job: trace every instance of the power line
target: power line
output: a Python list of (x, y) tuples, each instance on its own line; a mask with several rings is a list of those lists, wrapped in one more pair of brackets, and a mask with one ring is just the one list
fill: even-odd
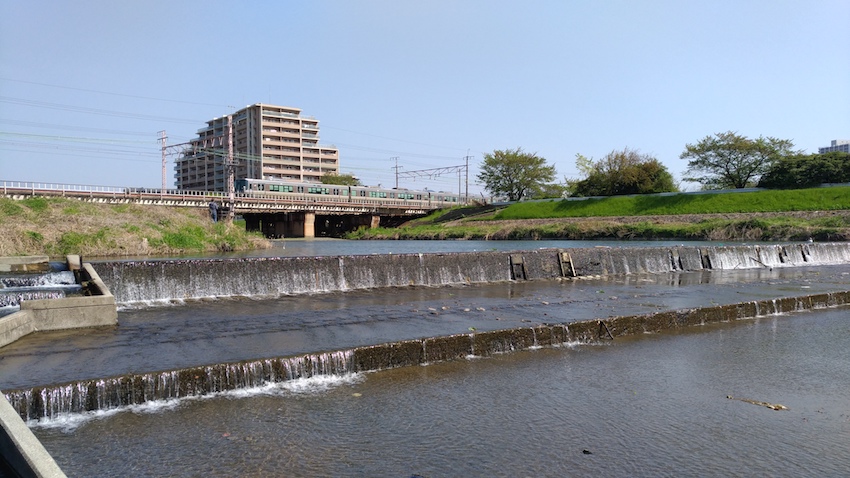
[(114, 134), (138, 136), (150, 136), (150, 132), (141, 132), (114, 130), (99, 128), (95, 128), (76, 126), (52, 124), (47, 123), (13, 120), (8, 120), (0, 119), (0, 124), (4, 124), (16, 126), (25, 126), (44, 129), (59, 129), (73, 131), (93, 132), (110, 134)]
[(198, 124), (198, 120), (190, 119), (173, 118), (158, 116), (132, 113), (75, 106), (57, 103), (53, 103), (2, 96), (0, 96), (0, 102), (19, 105), (73, 112), (109, 116), (164, 122)]
[(205, 106), (209, 106), (226, 108), (227, 106), (222, 105), (169, 99), (143, 96), (117, 93), (104, 91), (49, 84), (44, 83), (6, 78), (0, 77), (0, 80), (55, 88), (94, 93), (131, 98), (167, 102)]

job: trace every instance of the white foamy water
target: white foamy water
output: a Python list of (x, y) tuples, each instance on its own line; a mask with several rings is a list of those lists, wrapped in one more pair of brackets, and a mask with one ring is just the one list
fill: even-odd
[(341, 375), (326, 375), (303, 378), (282, 382), (270, 382), (259, 386), (200, 395), (182, 397), (178, 399), (154, 400), (143, 403), (102, 410), (91, 411), (76, 413), (61, 413), (54, 417), (27, 421), (27, 425), (32, 429), (55, 430), (65, 433), (72, 433), (80, 427), (96, 420), (105, 420), (122, 413), (145, 414), (154, 414), (174, 411), (187, 403), (220, 398), (243, 399), (261, 396), (280, 396), (278, 397), (313, 395), (324, 393), (344, 385), (352, 385), (360, 382), (365, 378), (361, 372)]

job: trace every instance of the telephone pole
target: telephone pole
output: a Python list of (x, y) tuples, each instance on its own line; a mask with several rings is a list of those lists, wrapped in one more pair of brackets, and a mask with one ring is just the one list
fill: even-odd
[(162, 191), (165, 191), (167, 189), (166, 168), (167, 162), (166, 155), (167, 145), (166, 143), (167, 139), (166, 132), (167, 131), (163, 130), (158, 133), (160, 133), (160, 137), (162, 152)]
[(469, 198), (468, 185), (469, 187), (469, 162), (472, 157), (468, 153), (466, 157), (465, 155), (465, 160), (466, 162), (464, 171), (465, 173), (465, 202), (468, 202)]
[(395, 166), (391, 168), (395, 170), (395, 189), (398, 189), (398, 185), (399, 173), (400, 166), (398, 164), (399, 157), (396, 156), (389, 159), (394, 160), (395, 160)]
[(227, 136), (228, 149), (226, 165), (227, 169), (227, 188), (229, 204), (228, 211), (228, 222), (232, 223), (235, 216), (235, 190), (234, 183), (235, 169), (233, 149), (233, 132), (232, 115), (227, 115), (227, 125), (228, 129)]

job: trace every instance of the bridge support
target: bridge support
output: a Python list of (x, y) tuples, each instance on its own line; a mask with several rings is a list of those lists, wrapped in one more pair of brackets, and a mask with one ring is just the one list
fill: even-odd
[(302, 229), (302, 237), (307, 238), (311, 238), (315, 237), (315, 224), (316, 214), (313, 212), (303, 212)]
[(286, 213), (242, 213), (246, 223), (246, 231), (261, 231), (267, 238), (289, 238), (298, 237), (311, 238), (319, 236), (326, 237), (340, 237), (347, 232), (363, 227), (371, 228), (380, 227), (383, 217), (376, 214), (335, 214), (323, 215), (312, 212), (288, 212)]

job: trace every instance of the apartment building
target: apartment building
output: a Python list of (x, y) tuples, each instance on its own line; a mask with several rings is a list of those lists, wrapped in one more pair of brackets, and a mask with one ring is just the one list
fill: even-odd
[(823, 154), (831, 152), (841, 152), (850, 153), (850, 140), (832, 140), (830, 146), (818, 148), (819, 154)]
[[(317, 119), (301, 116), (301, 109), (258, 103), (244, 108), (230, 115), (235, 178), (272, 179), (319, 182), (322, 175), (330, 173), (339, 174), (339, 153), (337, 148), (319, 144), (319, 127)], [(196, 138), (190, 142), (175, 164), (175, 176), (177, 188), (214, 191), (227, 191), (228, 125), (228, 116), (207, 120), (207, 126), (198, 130)]]

